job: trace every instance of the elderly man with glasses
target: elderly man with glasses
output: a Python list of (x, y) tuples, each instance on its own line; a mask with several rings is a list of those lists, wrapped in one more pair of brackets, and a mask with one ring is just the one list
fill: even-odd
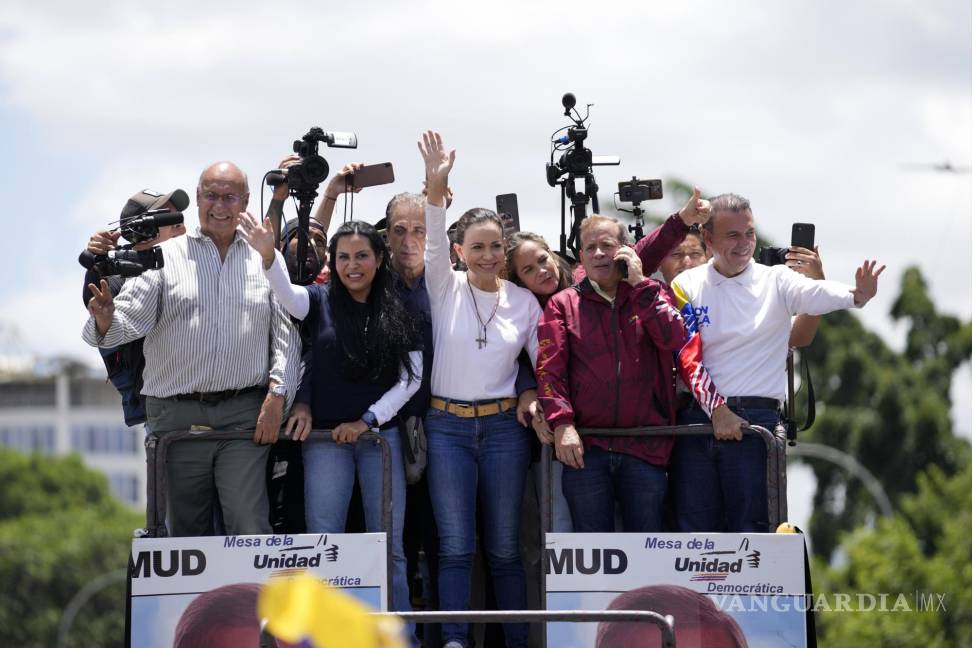
[(196, 194), (200, 224), (193, 232), (162, 244), (165, 266), (128, 280), (114, 299), (105, 282), (89, 286), (93, 296), (87, 305), (91, 315), (82, 333), (86, 343), (109, 348), (144, 336), (146, 414), (152, 432), (161, 433), (191, 429), (254, 430), (252, 440), (195, 440), (172, 444), (167, 454), (167, 518), (172, 536), (213, 534), (213, 489), (217, 493), (227, 534), (271, 534), (265, 476), (269, 445), (277, 440), (280, 424), (299, 383), (301, 371), (301, 343), (296, 329), (274, 297), (261, 269), (261, 257), (236, 233), (239, 216), (246, 208), (249, 196), (246, 175), (233, 163), (219, 161), (202, 172)]

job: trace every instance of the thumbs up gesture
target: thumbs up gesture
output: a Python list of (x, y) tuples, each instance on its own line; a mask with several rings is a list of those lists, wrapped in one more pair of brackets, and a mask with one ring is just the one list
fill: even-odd
[(710, 214), (710, 201), (701, 198), (699, 187), (694, 187), (692, 195), (687, 202), (679, 212), (680, 217), (686, 226), (699, 225), (703, 225), (708, 221)]

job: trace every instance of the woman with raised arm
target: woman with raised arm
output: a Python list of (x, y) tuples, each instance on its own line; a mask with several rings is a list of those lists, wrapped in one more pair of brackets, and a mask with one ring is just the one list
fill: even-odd
[(305, 512), (308, 533), (343, 533), (356, 472), (362, 493), (367, 531), (382, 531), (382, 452), (375, 443), (355, 443), (363, 432), (376, 429), (389, 448), (391, 457), (393, 521), (392, 536), (392, 610), (410, 611), (402, 533), (404, 520), (405, 480), (401, 441), (396, 424), (396, 413), (420, 387), (422, 372), (421, 342), (412, 320), (395, 294), (389, 269), (389, 255), (382, 237), (369, 223), (350, 221), (337, 228), (329, 244), (330, 285), (292, 286), (280, 252), (274, 249), (273, 232), (269, 219), (260, 224), (250, 213), (241, 215), (241, 234), (263, 257), (263, 268), (277, 299), (292, 316), (303, 321), (312, 342), (310, 359), (284, 434), (302, 442), (313, 429), (331, 429), (335, 443), (315, 442), (303, 445)]
[[(538, 345), (536, 327), (542, 310), (530, 291), (499, 278), (504, 265), (504, 239), (502, 222), (492, 210), (477, 208), (466, 212), (458, 221), (455, 250), (468, 270), (454, 271), (450, 260), (445, 208), (448, 176), (456, 154), (445, 150), (440, 134), (429, 131), (418, 145), (425, 162), (428, 191), (427, 207), (426, 283), (432, 309), (434, 352), (431, 407), (425, 421), (429, 456), (428, 475), (431, 500), (439, 532), (439, 599), (442, 610), (468, 609), (471, 567), (475, 550), (477, 497), (482, 506), (486, 554), (499, 608), (509, 610), (526, 608), (525, 578), (519, 548), (520, 511), (530, 454), (529, 433), (517, 418), (516, 378), (519, 353), (525, 348), (535, 366)], [(467, 625), (454, 623), (441, 626), (446, 648), (467, 648)], [(504, 624), (506, 644), (511, 648), (527, 646), (527, 624)]]

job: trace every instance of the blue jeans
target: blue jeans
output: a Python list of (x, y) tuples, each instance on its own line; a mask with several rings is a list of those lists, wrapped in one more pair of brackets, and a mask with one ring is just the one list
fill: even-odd
[[(303, 444), (304, 485), (306, 529), (308, 533), (340, 533), (344, 531), (357, 468), (365, 515), (365, 524), (368, 532), (382, 532), (382, 451), (376, 443), (363, 441), (353, 444), (336, 444), (329, 441), (310, 441)], [(391, 611), (411, 611), (402, 539), (405, 511), (405, 479), (401, 440), (397, 426), (379, 432), (390, 452), (392, 487), (392, 563), (389, 567), (392, 571)], [(409, 637), (413, 636), (414, 625), (409, 625)]]
[[(466, 610), (469, 606), (471, 569), (476, 546), (476, 519), (477, 497), (482, 507), (486, 554), (499, 608), (507, 610), (526, 609), (526, 585), (519, 544), (521, 506), (530, 457), (529, 434), (516, 420), (515, 409), (489, 416), (462, 418), (440, 410), (430, 409), (425, 421), (429, 459), (427, 471), (432, 505), (439, 533), (439, 602), (442, 610)], [(526, 648), (528, 625), (519, 623), (503, 625), (506, 644), (509, 648)], [(467, 647), (468, 624), (442, 624), (442, 642), (457, 641)]]
[[(744, 435), (742, 440), (718, 440), (711, 434), (676, 437), (671, 466), (675, 506), (675, 514), (678, 530), (684, 532), (768, 532), (766, 465), (767, 456), (765, 443), (761, 437), (754, 435)], [(761, 426), (773, 431), (779, 419), (778, 411), (771, 409), (730, 408), (738, 415), (752, 424)], [(700, 408), (693, 407), (678, 413), (678, 425), (709, 424), (710, 420)]]
[(662, 513), (667, 484), (665, 469), (624, 453), (607, 451), (597, 447), (587, 448), (584, 457), (584, 468), (580, 469), (564, 466), (563, 473), (563, 488), (570, 510), (575, 532), (615, 532), (615, 502), (620, 503), (624, 532), (656, 532), (662, 530)]

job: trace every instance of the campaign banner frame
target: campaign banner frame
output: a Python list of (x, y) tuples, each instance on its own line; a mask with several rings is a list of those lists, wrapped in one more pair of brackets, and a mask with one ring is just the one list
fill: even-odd
[[(388, 588), (387, 537), (385, 533), (318, 534), (142, 538), (133, 539), (129, 568), (129, 645), (145, 648), (171, 648), (177, 628), (190, 605), (203, 593), (232, 590), (234, 596), (241, 588), (232, 586), (261, 585), (273, 578), (284, 578), (305, 570), (332, 586), (344, 590), (379, 611), (388, 611)], [(240, 595), (255, 596), (256, 587), (250, 587)], [(252, 621), (255, 627), (258, 622), (254, 615)]]
[[(684, 645), (678, 629), (701, 628), (696, 632), (720, 632), (739, 637), (751, 648), (779, 645), (808, 646), (808, 616), (806, 608), (806, 568), (803, 537), (798, 534), (719, 533), (705, 534), (669, 533), (546, 533), (543, 566), (546, 583), (544, 601), (546, 610), (620, 610), (636, 605), (673, 618), (677, 645)], [(552, 648), (590, 648), (616, 638), (617, 627), (554, 623), (547, 627), (546, 645)], [(645, 642), (653, 635), (644, 634)]]

